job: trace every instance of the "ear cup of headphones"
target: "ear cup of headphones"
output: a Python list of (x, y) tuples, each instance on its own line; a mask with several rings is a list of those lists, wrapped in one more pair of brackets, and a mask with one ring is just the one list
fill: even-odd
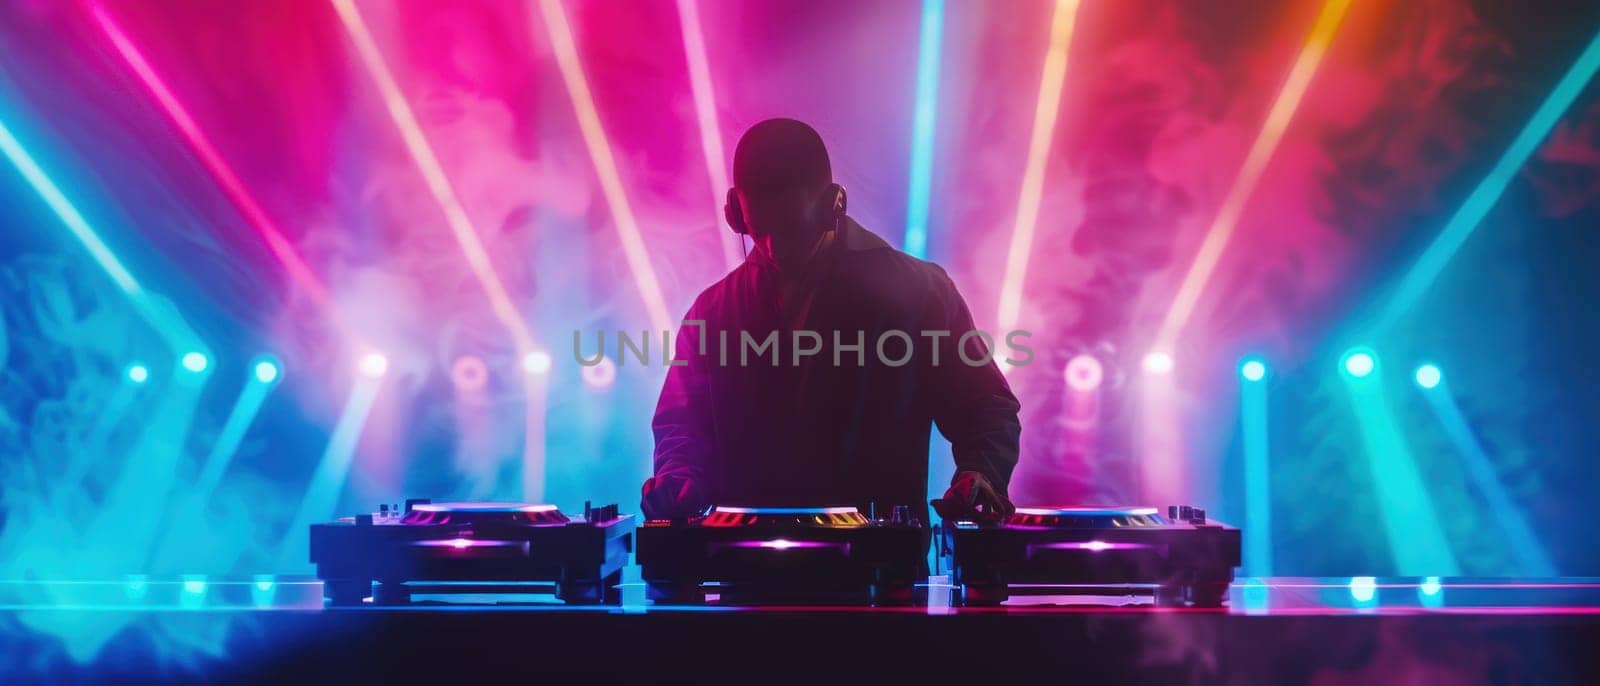
[(745, 224), (741, 206), (735, 189), (728, 189), (724, 209), (724, 217), (730, 228), (737, 234), (743, 235), (748, 234), (748, 228)]
[(826, 208), (827, 214), (832, 220), (833, 228), (837, 228), (844, 218), (847, 207), (847, 199), (844, 189), (838, 184), (831, 184), (822, 196), (828, 204)]

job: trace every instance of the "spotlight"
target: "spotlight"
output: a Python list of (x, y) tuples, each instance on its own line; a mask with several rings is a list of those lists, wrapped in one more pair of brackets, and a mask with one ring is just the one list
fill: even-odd
[(1103, 379), (1104, 374), (1102, 365), (1096, 358), (1087, 354), (1078, 354), (1069, 360), (1065, 369), (1065, 379), (1068, 386), (1074, 390), (1082, 392), (1092, 391), (1099, 387)]
[(1240, 374), (1246, 380), (1252, 382), (1259, 382), (1265, 378), (1267, 371), (1266, 365), (1261, 360), (1254, 358), (1248, 358), (1240, 365)]
[(1421, 387), (1425, 389), (1432, 389), (1438, 386), (1442, 380), (1442, 371), (1436, 365), (1430, 364), (1424, 364), (1416, 369), (1415, 376), (1416, 383)]
[(387, 372), (388, 360), (382, 353), (376, 352), (371, 352), (362, 357), (360, 361), (359, 366), (361, 373), (371, 378), (380, 378)]
[(1163, 351), (1156, 351), (1148, 354), (1143, 358), (1142, 365), (1144, 370), (1149, 373), (1162, 375), (1170, 373), (1174, 367), (1174, 360), (1171, 354)]
[(1367, 604), (1375, 599), (1377, 588), (1375, 577), (1367, 576), (1352, 577), (1348, 586), (1353, 600), (1360, 604)]
[(127, 368), (127, 378), (134, 383), (139, 384), (145, 383), (149, 377), (149, 370), (144, 365), (136, 363)]
[(1442, 585), (1441, 578), (1437, 576), (1430, 576), (1425, 578), (1419, 586), (1419, 592), (1425, 596), (1437, 596), (1442, 590)]
[(1341, 362), (1341, 367), (1345, 373), (1354, 378), (1364, 378), (1372, 374), (1376, 367), (1377, 361), (1375, 354), (1365, 348), (1357, 348), (1346, 352)]
[(474, 391), (483, 389), (487, 385), (488, 375), (488, 368), (481, 358), (467, 354), (457, 359), (451, 369), (451, 378), (458, 389), (465, 391)]
[(198, 373), (202, 372), (208, 367), (209, 361), (207, 357), (202, 353), (193, 351), (185, 354), (181, 359), (181, 363), (184, 368), (191, 372)]
[(541, 351), (535, 351), (526, 354), (522, 360), (522, 367), (528, 373), (538, 375), (544, 375), (550, 371), (552, 364), (552, 358), (547, 352)]
[(602, 357), (598, 364), (583, 367), (581, 374), (584, 381), (593, 388), (608, 388), (616, 379), (617, 371), (615, 363), (608, 357)]
[(254, 366), (254, 377), (261, 383), (271, 383), (279, 377), (280, 371), (279, 367), (273, 362), (269, 360), (259, 360)]

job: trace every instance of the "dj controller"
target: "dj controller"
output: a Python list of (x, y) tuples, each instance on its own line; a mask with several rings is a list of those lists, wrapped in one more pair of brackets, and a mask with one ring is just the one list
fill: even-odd
[(1155, 605), (1213, 607), (1223, 604), (1241, 557), (1240, 530), (1210, 520), (1197, 508), (1029, 507), (1001, 520), (948, 520), (931, 528), (899, 506), (887, 517), (870, 516), (854, 507), (782, 508), (714, 506), (688, 519), (636, 521), (610, 505), (567, 516), (554, 506), (513, 503), (436, 503), (412, 499), (403, 506), (311, 526), (310, 554), (330, 605), (405, 604), (416, 594), (504, 594), (551, 593), (568, 604), (618, 603), (622, 570), (634, 550), (649, 600), (672, 605), (901, 605), (926, 602), (929, 545), (956, 588), (953, 602), (972, 606), (997, 605), (1021, 596), (1149, 595)]

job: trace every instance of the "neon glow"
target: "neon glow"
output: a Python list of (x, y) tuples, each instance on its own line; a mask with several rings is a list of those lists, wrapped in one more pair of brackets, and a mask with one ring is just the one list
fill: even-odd
[(1175, 363), (1171, 354), (1161, 351), (1157, 351), (1146, 354), (1142, 361), (1142, 367), (1146, 372), (1156, 375), (1163, 375), (1171, 373), (1174, 369)]
[(1267, 371), (1264, 363), (1258, 359), (1247, 359), (1240, 365), (1240, 374), (1246, 381), (1253, 382), (1258, 382), (1264, 379)]
[(1437, 366), (1430, 364), (1425, 364), (1417, 368), (1415, 375), (1416, 382), (1422, 389), (1432, 389), (1437, 387), (1442, 381), (1442, 371)]
[(1423, 395), (1445, 431), (1471, 482), (1486, 503), (1492, 520), (1504, 534), (1498, 539), (1508, 547), (1517, 564), (1519, 574), (1531, 576), (1556, 576), (1557, 568), (1541, 542), (1537, 529), (1506, 487), (1494, 462), (1465, 416), (1448, 386), (1436, 383), (1432, 386), (1424, 385)]
[(1001, 287), (997, 318), (1000, 331), (1010, 331), (1015, 329), (1020, 316), (1023, 289), (1041, 202), (1047, 162), (1052, 145), (1068, 61), (1069, 48), (1079, 5), (1078, 0), (1056, 0), (1051, 23), (1050, 46), (1044, 61), (1024, 174)]
[(1445, 576), (1459, 575), (1460, 567), (1443, 529), (1431, 495), (1391, 408), (1381, 376), (1366, 377), (1376, 365), (1376, 357), (1367, 351), (1348, 356), (1360, 356), (1372, 364), (1360, 375), (1346, 365), (1345, 388), (1359, 427), (1391, 556), (1398, 573), (1406, 575), (1438, 574)]
[(671, 329), (674, 322), (668, 311), (663, 293), (631, 207), (628, 202), (612, 152), (586, 79), (568, 22), (559, 0), (538, 0), (538, 5), (585, 142), (604, 196), (609, 206), (620, 242), (654, 330), (662, 331)]
[(1246, 574), (1257, 576), (1271, 576), (1273, 567), (1271, 489), (1271, 470), (1269, 434), (1268, 384), (1260, 383), (1266, 376), (1265, 364), (1258, 359), (1247, 358), (1239, 369), (1246, 382), (1240, 385), (1240, 417), (1242, 437), (1245, 502), (1245, 522), (1242, 528), (1244, 569)]
[(1163, 323), (1158, 340), (1169, 345), (1182, 331), (1220, 259), (1253, 191), (1279, 145), (1321, 60), (1335, 36), (1351, 0), (1326, 0), (1292, 67), (1226, 196), (1181, 284)]
[(133, 364), (127, 370), (127, 376), (129, 380), (136, 384), (143, 384), (149, 379), (149, 372), (147, 368), (140, 364)]
[(452, 382), (458, 390), (472, 392), (481, 390), (487, 385), (489, 372), (487, 366), (481, 358), (470, 355), (466, 355), (459, 358), (452, 364), (450, 374)]
[(284, 267), (292, 280), (306, 292), (348, 339), (354, 338), (335, 306), (326, 288), (296, 251), (292, 243), (269, 217), (180, 101), (106, 9), (97, 2), (90, 2), (90, 9), (96, 23), (128, 66), (133, 71), (177, 127), (200, 160), (216, 180), (218, 184)]
[(364, 375), (370, 378), (377, 378), (381, 377), (386, 373), (388, 366), (388, 358), (381, 353), (376, 352), (372, 352), (362, 356), (359, 366), (360, 372)]
[(1512, 180), (1600, 68), (1600, 33), (1596, 33), (1488, 173), (1407, 272), (1384, 309), (1378, 327), (1386, 328), (1397, 322), (1427, 290), (1501, 197)]
[(349, 394), (324, 451), (316, 467), (278, 553), (280, 567), (300, 571), (309, 564), (306, 558), (309, 526), (315, 522), (331, 520), (335, 515), (334, 511), (344, 487), (360, 436), (381, 386), (381, 382), (376, 376), (369, 375), (358, 378)]
[(580, 374), (585, 383), (595, 388), (607, 388), (615, 382), (617, 374), (617, 367), (610, 357), (603, 357), (597, 364), (583, 367)]
[(73, 204), (68, 199), (15, 137), (4, 121), (0, 121), (0, 150), (75, 238), (87, 249), (96, 263), (128, 297), (140, 317), (165, 339), (169, 346), (175, 350), (203, 348), (198, 338), (184, 319), (168, 301), (156, 294), (145, 291)]
[(1104, 373), (1102, 365), (1095, 357), (1085, 354), (1079, 354), (1070, 359), (1067, 364), (1064, 372), (1066, 383), (1071, 389), (1081, 392), (1089, 392), (1098, 388), (1103, 380)]
[(699, 132), (712, 198), (711, 208), (712, 226), (720, 235), (727, 264), (730, 269), (743, 262), (743, 237), (722, 226), (722, 208), (725, 193), (730, 187), (727, 172), (727, 162), (717, 118), (715, 92), (711, 78), (697, 0), (676, 0)]
[(907, 219), (903, 248), (906, 253), (919, 258), (927, 257), (927, 241), (938, 94), (941, 43), (945, 10), (945, 0), (923, 0), (919, 39), (915, 103), (911, 142), (910, 177), (908, 186)]
[(204, 354), (197, 352), (187, 352), (181, 359), (181, 363), (183, 368), (191, 372), (197, 373), (205, 371), (210, 363)]
[(1359, 603), (1366, 603), (1370, 602), (1375, 598), (1377, 586), (1375, 578), (1370, 576), (1361, 576), (1359, 577), (1352, 577), (1348, 585), (1352, 598)]
[(518, 350), (531, 350), (535, 339), (494, 268), (488, 253), (405, 98), (389, 69), (369, 30), (352, 0), (331, 0), (369, 75), (380, 91), (387, 110), (426, 185), (443, 212), (447, 223), (467, 262), (483, 290), (497, 319), (512, 337)]
[(270, 384), (276, 381), (280, 375), (280, 367), (275, 361), (268, 359), (261, 359), (256, 362), (253, 368), (254, 376), (259, 383), (266, 384)]
[(547, 374), (550, 370), (553, 363), (551, 356), (547, 352), (539, 351), (535, 351), (526, 354), (522, 360), (522, 366), (524, 371), (530, 374), (539, 375)]
[(1343, 373), (1354, 378), (1365, 378), (1374, 372), (1377, 364), (1375, 355), (1369, 350), (1362, 348), (1352, 350), (1346, 353), (1341, 360), (1340, 367)]

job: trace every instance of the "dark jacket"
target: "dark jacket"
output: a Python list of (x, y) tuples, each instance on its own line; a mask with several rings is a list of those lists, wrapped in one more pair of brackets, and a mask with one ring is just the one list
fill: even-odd
[[(687, 363), (669, 369), (654, 419), (656, 475), (649, 484), (684, 494), (672, 513), (645, 505), (647, 517), (683, 516), (708, 504), (774, 506), (874, 505), (884, 514), (894, 505), (906, 505), (926, 522), (929, 431), (934, 422), (952, 445), (957, 469), (981, 472), (1004, 494), (1018, 456), (1019, 404), (993, 360), (975, 367), (958, 356), (958, 338), (975, 327), (967, 306), (943, 268), (896, 250), (848, 218), (834, 241), (808, 263), (788, 303), (780, 295), (776, 267), (758, 252), (698, 297), (684, 319), (704, 321), (703, 329), (689, 323), (678, 333), (674, 358)], [(966, 342), (967, 360), (984, 360), (990, 348), (976, 335)], [(815, 331), (821, 338), (820, 353), (795, 360), (796, 352), (816, 346), (816, 339), (793, 337), (796, 330)], [(775, 331), (777, 352), (755, 348)], [(948, 337), (925, 336), (923, 331), (950, 331)], [(1007, 351), (1003, 337), (997, 347), (1002, 358)]]

